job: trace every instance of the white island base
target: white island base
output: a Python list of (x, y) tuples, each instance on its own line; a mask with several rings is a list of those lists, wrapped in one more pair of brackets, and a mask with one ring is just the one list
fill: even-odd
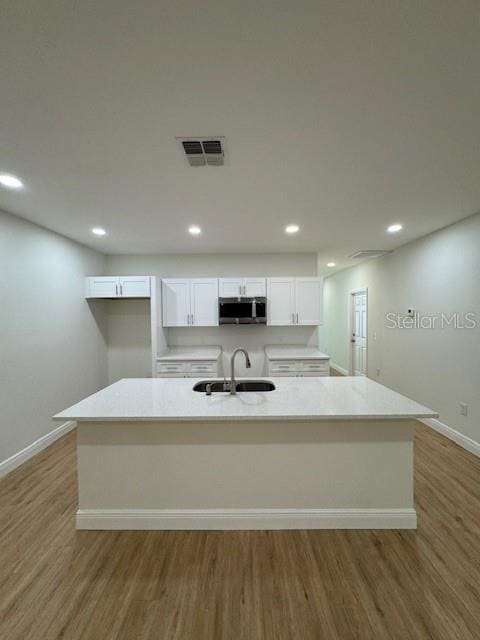
[(408, 529), (417, 528), (413, 497), (413, 447), (414, 419), (390, 419), (386, 419), (252, 420), (179, 421), (175, 420), (124, 421), (117, 419), (78, 422), (79, 508), (77, 514), (77, 529), (324, 529), (371, 528)]

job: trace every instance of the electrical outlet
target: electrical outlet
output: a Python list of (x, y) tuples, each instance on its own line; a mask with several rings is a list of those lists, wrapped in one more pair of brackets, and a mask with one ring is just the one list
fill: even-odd
[(380, 377), (380, 368), (378, 368), (377, 367), (376, 372), (377, 377)]
[(460, 415), (464, 416), (468, 416), (468, 405), (465, 403), (461, 402), (460, 405)]

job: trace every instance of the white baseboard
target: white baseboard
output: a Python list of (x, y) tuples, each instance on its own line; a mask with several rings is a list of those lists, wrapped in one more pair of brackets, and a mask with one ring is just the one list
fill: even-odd
[(125, 509), (116, 510), (104, 509), (78, 509), (76, 517), (76, 529), (117, 530), (255, 530), (280, 529), (414, 529), (418, 526), (415, 508), (402, 509), (207, 509), (203, 510)]
[(426, 419), (422, 419), (421, 422), (450, 439), (463, 448), (477, 456), (480, 457), (480, 443), (474, 440), (434, 418), (430, 418)]
[(340, 373), (345, 376), (349, 376), (349, 372), (348, 370), (333, 362), (330, 362), (330, 367)]
[(70, 431), (76, 426), (76, 422), (68, 421), (53, 430), (35, 441), (22, 450), (0, 463), (0, 478), (6, 475), (35, 455), (46, 448), (56, 440)]

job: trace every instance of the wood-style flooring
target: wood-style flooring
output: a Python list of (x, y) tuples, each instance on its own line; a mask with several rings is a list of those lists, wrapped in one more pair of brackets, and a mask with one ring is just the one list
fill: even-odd
[(467, 640), (480, 639), (480, 460), (426, 427), (419, 424), (415, 444), (416, 499), (419, 518), (419, 531), (106, 532), (74, 530), (74, 517), (77, 499), (75, 433), (68, 435), (0, 481), (0, 639), (5, 640), (107, 640), (111, 639), (212, 640), (352, 640)]

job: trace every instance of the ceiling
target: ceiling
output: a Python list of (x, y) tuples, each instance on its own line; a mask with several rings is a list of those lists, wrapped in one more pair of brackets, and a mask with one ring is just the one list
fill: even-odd
[[(311, 0), (171, 0), (2, 0), (0, 7), (0, 170), (18, 175), (26, 182), (23, 191), (0, 190), (0, 207), (107, 253), (319, 251), (321, 258), (345, 266), (351, 253), (359, 249), (391, 249), (480, 210), (480, 50), (478, 1), (424, 0), (420, 2)], [(189, 168), (174, 136), (226, 135), (227, 155), (224, 167)], [(385, 226), (400, 221), (405, 229), (395, 236), (386, 235)], [(302, 227), (296, 236), (286, 236), (284, 226), (292, 221)], [(107, 228), (108, 236), (96, 239), (90, 231), (96, 224)], [(194, 239), (186, 231), (189, 224), (200, 224), (204, 232)]]

